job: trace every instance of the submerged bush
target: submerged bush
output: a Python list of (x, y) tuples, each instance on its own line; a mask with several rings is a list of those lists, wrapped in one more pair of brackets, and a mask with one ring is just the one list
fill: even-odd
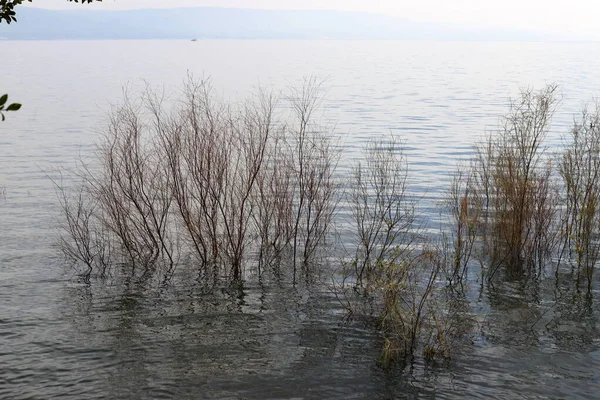
[(317, 254), (316, 249), (328, 240), (335, 204), (333, 175), (338, 155), (332, 148), (330, 132), (319, 128), (313, 121), (312, 114), (318, 98), (318, 85), (314, 79), (307, 80), (302, 88), (291, 92), (287, 99), (293, 112), (287, 116), (278, 114), (277, 100), (274, 95), (262, 91), (245, 103), (225, 103), (217, 98), (209, 83), (190, 78), (186, 84), (183, 99), (169, 112), (158, 95), (147, 89), (138, 102), (126, 96), (123, 104), (113, 109), (103, 139), (97, 146), (97, 168), (90, 169), (83, 163), (77, 172), (82, 184), (79, 191), (71, 195), (60, 186), (59, 190), (65, 221), (61, 247), (68, 260), (86, 265), (85, 276), (95, 273), (103, 275), (115, 265), (124, 264), (148, 272), (158, 266), (167, 266), (170, 271), (184, 259), (193, 258), (203, 271), (212, 271), (214, 278), (243, 279), (250, 254), (260, 254), (260, 266), (267, 256), (280, 255), (285, 249), (294, 254), (292, 261), (295, 279), (297, 258), (303, 270), (309, 268)]
[(421, 232), (416, 221), (416, 201), (409, 191), (408, 178), (408, 164), (402, 143), (398, 137), (391, 136), (368, 141), (363, 152), (362, 160), (355, 163), (349, 189), (347, 205), (350, 211), (354, 233), (348, 257), (344, 263), (343, 282), (335, 289), (337, 295), (352, 315), (372, 317), (382, 337), (383, 347), (380, 360), (382, 365), (388, 367), (421, 349), (431, 357), (438, 356), (447, 357), (450, 353), (449, 323), (446, 327), (441, 321), (447, 321), (447, 314), (443, 307), (436, 307), (442, 287), (442, 276), (445, 253)]
[(357, 162), (354, 168), (354, 175), (350, 190), (350, 202), (356, 239), (353, 245), (356, 249), (353, 261), (354, 271), (358, 285), (367, 284), (379, 275), (378, 269), (383, 265), (394, 263), (412, 243), (411, 231), (414, 220), (414, 203), (408, 198), (407, 187), (408, 169), (401, 142), (393, 136), (388, 139), (375, 139), (367, 142), (364, 152), (364, 163)]
[(564, 250), (568, 250), (569, 258), (573, 260), (577, 266), (577, 280), (579, 284), (581, 273), (587, 282), (588, 292), (591, 288), (593, 273), (600, 256), (600, 243), (598, 239), (600, 232), (600, 185), (599, 181), (600, 173), (600, 108), (596, 107), (591, 113), (586, 108), (582, 113), (580, 120), (576, 120), (570, 135), (570, 141), (566, 143), (560, 164), (560, 173), (563, 179), (565, 209), (563, 225)]
[(443, 246), (445, 253), (451, 253), (445, 267), (447, 280), (450, 285), (461, 284), (465, 281), (469, 262), (474, 251), (482, 212), (482, 199), (474, 195), (475, 189), (473, 172), (459, 168), (452, 178), (451, 185), (445, 200), (446, 210), (450, 216), (449, 231), (443, 233), (443, 238), (449, 238), (451, 242), (451, 247), (445, 242)]
[(538, 92), (523, 90), (519, 99), (511, 103), (509, 111), (503, 119), (499, 131), (491, 133), (483, 144), (475, 145), (476, 154), (471, 167), (469, 198), (466, 202), (467, 207), (481, 207), (483, 212), (477, 212), (477, 221), (482, 234), (483, 244), (482, 255), (490, 267), (489, 278), (493, 277), (498, 268), (503, 265), (518, 271), (531, 271), (533, 267), (541, 267), (555, 249), (557, 237), (557, 212), (560, 198), (558, 188), (553, 181), (552, 167), (544, 141), (548, 135), (551, 119), (556, 107), (556, 86), (551, 85)]
[[(455, 235), (454, 244), (456, 260), (462, 259), (463, 267), (468, 263), (474, 243), (479, 242), (479, 254), (483, 264), (489, 267), (488, 278), (492, 279), (501, 265), (513, 271), (525, 272), (529, 275), (538, 274), (550, 264), (561, 248), (557, 269), (566, 253), (566, 260), (577, 265), (577, 282), (583, 275), (591, 291), (593, 273), (600, 254), (600, 245), (597, 239), (600, 228), (600, 216), (598, 209), (600, 190), (597, 177), (600, 172), (600, 134), (598, 109), (591, 113), (586, 109), (575, 123), (561, 153), (557, 169), (553, 168), (552, 159), (544, 142), (550, 129), (550, 122), (556, 108), (556, 85), (550, 85), (538, 92), (530, 90), (523, 91), (519, 99), (512, 103), (499, 131), (490, 134), (485, 142), (475, 146), (476, 154), (467, 173), (462, 181), (454, 183), (451, 199)], [(555, 178), (558, 174), (562, 177), (562, 184)], [(454, 271), (461, 270), (456, 263)], [(456, 189), (461, 185), (460, 196)]]
[(420, 345), (424, 354), (430, 358), (438, 356), (450, 358), (452, 350), (450, 332), (453, 324), (447, 320), (448, 314), (441, 305), (439, 278), (442, 272), (442, 253), (435, 247), (426, 246), (424, 249), (407, 253), (393, 262), (381, 266), (381, 274), (376, 286), (382, 301), (377, 316), (384, 343), (381, 359), (383, 365), (388, 366), (395, 361), (413, 355)]

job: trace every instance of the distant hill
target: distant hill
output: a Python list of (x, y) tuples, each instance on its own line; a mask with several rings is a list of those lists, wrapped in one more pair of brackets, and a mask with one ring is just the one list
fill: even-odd
[(0, 38), (7, 39), (168, 39), (216, 38), (223, 39), (389, 39), (470, 40), (541, 40), (549, 37), (538, 33), (444, 24), (417, 22), (378, 14), (335, 11), (234, 9), (228, 8), (193, 8), (129, 10), (125, 11), (73, 10), (65, 11), (20, 7), (17, 11), (18, 22), (9, 25), (0, 23)]

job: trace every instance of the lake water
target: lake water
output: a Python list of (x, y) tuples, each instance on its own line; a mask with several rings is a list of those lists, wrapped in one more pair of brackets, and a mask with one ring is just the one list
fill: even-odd
[(600, 94), (600, 46), (596, 43), (501, 43), (313, 41), (35, 41), (27, 42), (0, 42), (1, 91), (25, 106), (0, 124), (0, 203), (0, 399), (40, 398), (257, 398), (600, 398), (600, 337), (597, 299), (578, 298), (570, 288), (543, 281), (533, 294), (516, 281), (483, 288), (470, 296), (464, 308), (478, 319), (476, 335), (448, 363), (430, 364), (418, 358), (401, 370), (385, 371), (377, 367), (378, 344), (376, 334), (359, 324), (342, 324), (343, 310), (325, 287), (292, 287), (284, 282), (247, 282), (243, 297), (205, 292), (192, 278), (184, 285), (132, 285), (124, 289), (99, 284), (85, 285), (65, 269), (53, 247), (58, 216), (54, 189), (47, 175), (55, 176), (59, 167), (72, 167), (80, 155), (85, 159), (102, 129), (106, 111), (121, 98), (122, 86), (143, 87), (142, 79), (175, 95), (188, 72), (211, 77), (215, 88), (227, 98), (242, 98), (258, 85), (280, 89), (310, 75), (324, 79), (324, 119), (335, 125), (345, 147), (343, 160), (353, 159), (367, 138), (395, 132), (407, 142), (412, 190), (425, 196), (432, 205), (441, 196), (456, 162), (469, 156), (473, 142), (495, 126), (520, 87), (540, 87), (547, 83), (559, 83), (562, 99), (548, 144), (556, 147), (582, 105)]

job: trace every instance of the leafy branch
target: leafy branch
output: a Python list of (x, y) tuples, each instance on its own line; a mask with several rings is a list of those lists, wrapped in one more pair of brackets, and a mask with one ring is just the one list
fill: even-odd
[(17, 111), (21, 108), (21, 104), (17, 103), (13, 103), (8, 105), (6, 105), (8, 100), (8, 96), (9, 95), (5, 94), (0, 97), (0, 111), (1, 119), (3, 122), (6, 118), (4, 112), (11, 111)]

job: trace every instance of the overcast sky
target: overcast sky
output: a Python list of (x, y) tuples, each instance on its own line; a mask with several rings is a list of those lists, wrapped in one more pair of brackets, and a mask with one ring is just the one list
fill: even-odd
[(522, 29), (590, 36), (600, 38), (600, 0), (419, 0), (108, 0), (92, 5), (85, 5), (69, 3), (65, 0), (36, 0), (29, 6), (59, 9), (77, 8), (86, 7), (92, 9), (124, 9), (147, 8), (196, 7), (202, 6), (285, 9), (329, 9), (367, 11), (399, 16), (409, 19), (424, 21), (439, 21)]

